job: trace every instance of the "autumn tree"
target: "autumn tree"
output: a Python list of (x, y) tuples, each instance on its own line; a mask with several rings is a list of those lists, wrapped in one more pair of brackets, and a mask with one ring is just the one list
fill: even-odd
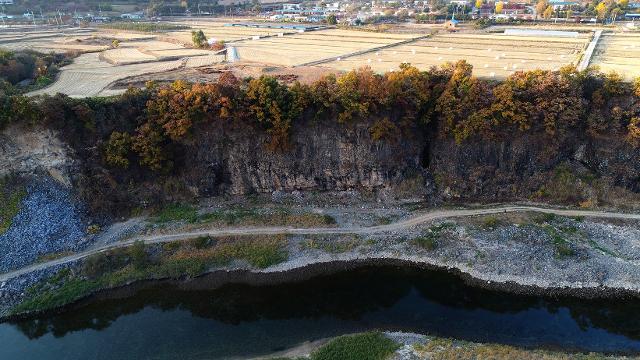
[(640, 98), (640, 77), (638, 77), (634, 80), (633, 85), (633, 87), (635, 96)]
[(105, 148), (105, 162), (109, 165), (124, 168), (128, 168), (130, 164), (129, 158), (129, 154), (131, 150), (132, 141), (131, 136), (127, 133), (114, 131), (110, 136)]
[(287, 86), (280, 84), (274, 77), (263, 76), (258, 79), (253, 79), (249, 81), (246, 92), (246, 96), (250, 113), (254, 115), (260, 123), (266, 127), (270, 137), (269, 143), (267, 144), (269, 149), (282, 151), (286, 149), (290, 146), (289, 141), (291, 127), (293, 119), (299, 115), (299, 110), (291, 106), (296, 102)]
[(357, 70), (353, 70), (343, 75), (337, 79), (336, 85), (336, 99), (339, 105), (338, 121), (343, 123), (359, 119), (364, 119), (379, 109), (381, 104), (385, 103), (387, 99), (384, 83), (382, 76), (376, 74), (368, 67), (364, 67)]
[(208, 44), (207, 39), (203, 31), (201, 30), (193, 30), (191, 33), (193, 46), (196, 48), (205, 48)]
[(375, 121), (374, 124), (370, 128), (370, 133), (372, 140), (377, 141), (382, 141), (395, 142), (399, 140), (401, 134), (399, 128), (394, 123), (390, 121), (388, 117)]
[(548, 20), (549, 18), (550, 20), (553, 15), (554, 10), (553, 6), (549, 5), (548, 5), (546, 9), (545, 9), (543, 14), (543, 18)]
[(544, 13), (548, 6), (549, 5), (547, 0), (539, 0), (535, 7), (536, 13), (536, 18)]

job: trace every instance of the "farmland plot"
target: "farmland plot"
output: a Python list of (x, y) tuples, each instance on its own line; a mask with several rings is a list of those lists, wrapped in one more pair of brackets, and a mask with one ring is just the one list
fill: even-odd
[(240, 60), (250, 61), (271, 64), (291, 66), (303, 64), (328, 58), (337, 57), (355, 52), (376, 48), (381, 46), (390, 45), (415, 37), (416, 35), (376, 33), (331, 29), (329, 30), (322, 30), (256, 40), (249, 40), (233, 44)]
[(503, 78), (518, 70), (528, 70), (539, 69), (554, 70), (568, 64), (577, 64), (588, 41), (587, 35), (576, 38), (526, 37), (501, 35), (469, 34), (443, 34), (408, 44), (392, 47), (375, 52), (347, 58), (324, 65), (341, 70), (349, 70), (365, 66), (371, 67), (374, 71), (381, 72), (396, 70), (402, 62), (407, 62), (423, 70), (449, 62), (455, 62), (459, 60), (465, 60), (474, 66), (474, 74), (481, 77), (498, 78)]
[(606, 72), (614, 71), (619, 73), (629, 80), (640, 76), (640, 33), (630, 34), (621, 34), (603, 33), (597, 46), (592, 59), (591, 64), (599, 67), (601, 71)]
[(51, 86), (28, 94), (33, 95), (62, 93), (74, 97), (79, 97), (98, 96), (112, 82), (132, 76), (167, 71), (179, 68), (184, 64), (181, 60), (116, 66), (100, 60), (99, 55), (95, 53), (84, 54), (77, 58), (74, 63), (61, 69), (59, 77)]

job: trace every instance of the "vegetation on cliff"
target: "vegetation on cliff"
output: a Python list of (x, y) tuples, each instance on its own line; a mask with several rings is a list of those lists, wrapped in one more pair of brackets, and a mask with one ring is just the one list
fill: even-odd
[(25, 188), (11, 179), (0, 178), (0, 236), (8, 230), (12, 223), (13, 218), (17, 215), (20, 209), (20, 204), (26, 195)]
[[(543, 138), (551, 144), (559, 144), (567, 138), (614, 137), (631, 148), (640, 146), (640, 80), (626, 84), (617, 74), (604, 74), (590, 70), (580, 72), (570, 66), (556, 72), (544, 71), (517, 72), (502, 82), (473, 78), (469, 63), (462, 61), (425, 72), (406, 64), (399, 69), (379, 76), (366, 67), (340, 76), (328, 75), (309, 85), (297, 83), (287, 86), (268, 76), (240, 80), (227, 72), (216, 83), (194, 84), (178, 81), (168, 86), (158, 86), (150, 82), (145, 89), (131, 89), (121, 96), (106, 98), (71, 99), (63, 95), (28, 98), (15, 94), (5, 94), (0, 97), (0, 128), (12, 123), (40, 124), (58, 131), (83, 161), (78, 186), (94, 211), (108, 202), (111, 208), (119, 208), (130, 201), (130, 196), (154, 189), (167, 195), (161, 198), (168, 201), (182, 200), (183, 176), (194, 178), (196, 170), (184, 168), (185, 159), (207, 140), (205, 133), (236, 133), (259, 134), (253, 141), (263, 141), (263, 152), (286, 154), (295, 150), (294, 134), (305, 127), (316, 126), (348, 130), (357, 126), (367, 126), (372, 143), (392, 144), (404, 141), (454, 139), (459, 144), (478, 141), (501, 141), (532, 135)], [(225, 174), (216, 173), (216, 181), (223, 183)], [(155, 197), (147, 196), (144, 202), (153, 204)], [(113, 191), (115, 187), (127, 188), (126, 192)], [(154, 186), (137, 187), (145, 182)], [(552, 192), (550, 187), (541, 196)]]

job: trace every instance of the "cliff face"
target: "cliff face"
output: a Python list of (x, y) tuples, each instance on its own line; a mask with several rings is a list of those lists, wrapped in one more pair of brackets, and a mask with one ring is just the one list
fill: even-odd
[(548, 200), (554, 202), (573, 202), (606, 197), (605, 192), (625, 192), (632, 197), (637, 196), (640, 191), (640, 149), (631, 146), (620, 137), (579, 138), (575, 136), (569, 136), (561, 140), (555, 140), (543, 135), (519, 135), (509, 139), (476, 141), (458, 144), (448, 139), (431, 140), (429, 170), (435, 178), (439, 194), (445, 199), (492, 201), (501, 201), (519, 199)]
[[(192, 149), (185, 151), (182, 166), (187, 184), (197, 188), (200, 194), (209, 195), (222, 193), (243, 194), (254, 192), (289, 191), (341, 191), (353, 189), (372, 191), (399, 186), (408, 179), (422, 178), (426, 172), (421, 165), (422, 148), (425, 141), (419, 133), (399, 141), (373, 141), (366, 123), (353, 126), (330, 126), (326, 124), (310, 124), (294, 129), (291, 148), (283, 152), (268, 151), (265, 147), (267, 136), (264, 131), (251, 130), (235, 131), (225, 131), (220, 128), (209, 128), (197, 132)], [(424, 182), (419, 186), (423, 189), (430, 185)]]
[(356, 190), (400, 198), (422, 198), (433, 203), (445, 201), (480, 201), (485, 202), (529, 200), (576, 205), (623, 205), (636, 207), (640, 200), (640, 150), (630, 145), (618, 136), (593, 138), (589, 137), (569, 136), (559, 140), (543, 135), (518, 135), (508, 139), (473, 141), (457, 144), (453, 140), (427, 136), (418, 131), (400, 136), (398, 141), (373, 140), (369, 131), (371, 124), (361, 123), (350, 125), (310, 123), (293, 129), (290, 149), (282, 152), (268, 151), (265, 145), (269, 136), (264, 130), (211, 125), (194, 130), (192, 138), (176, 151), (175, 165), (172, 174), (130, 171), (118, 174), (116, 170), (102, 167), (99, 156), (84, 160), (71, 156), (74, 152), (51, 132), (31, 129), (7, 129), (0, 139), (0, 176), (17, 173), (23, 176), (43, 170), (62, 182), (75, 185), (80, 196), (94, 211), (105, 215), (164, 201), (180, 201), (215, 195), (303, 191), (341, 191)]
[(0, 133), (0, 178), (11, 175), (24, 176), (28, 177), (35, 173), (46, 172), (63, 184), (70, 185), (70, 174), (74, 162), (71, 155), (72, 151), (57, 135), (54, 131), (37, 127), (32, 129), (19, 126), (11, 126)]

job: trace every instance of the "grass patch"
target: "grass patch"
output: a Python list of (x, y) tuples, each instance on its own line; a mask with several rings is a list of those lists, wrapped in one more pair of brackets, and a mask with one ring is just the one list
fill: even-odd
[(14, 186), (10, 185), (8, 180), (4, 179), (0, 179), (0, 235), (4, 234), (11, 226), (13, 220), (20, 210), (20, 206), (27, 193), (24, 187), (18, 185)]
[(440, 238), (443, 234), (443, 232), (456, 226), (452, 223), (442, 223), (435, 225), (431, 226), (422, 236), (417, 237), (412, 240), (417, 246), (430, 251), (434, 250), (438, 247)]
[(426, 234), (428, 235), (418, 237), (413, 239), (416, 245), (424, 249), (429, 250), (431, 251), (436, 249), (438, 245), (438, 242), (436, 237), (432, 234)]
[(311, 360), (382, 360), (387, 359), (401, 346), (378, 332), (368, 332), (366, 333), (341, 336), (332, 340), (312, 353), (310, 357)]
[(100, 28), (120, 30), (136, 31), (145, 32), (150, 32), (169, 31), (190, 29), (189, 26), (173, 24), (163, 23), (139, 22), (113, 22), (100, 25)]
[(553, 244), (555, 248), (556, 258), (562, 259), (568, 257), (575, 255), (575, 251), (571, 248), (570, 243), (563, 235), (565, 235), (549, 225), (543, 226), (543, 228), (551, 238)]
[(162, 224), (174, 221), (185, 221), (190, 223), (194, 223), (199, 220), (198, 214), (196, 208), (190, 205), (182, 204), (172, 204), (165, 207), (157, 213), (153, 220), (156, 223)]
[(613, 257), (620, 257), (619, 255), (608, 249), (598, 244), (595, 240), (591, 239), (588, 240), (590, 246), (594, 249), (601, 251), (603, 253)]
[(286, 249), (287, 239), (283, 236), (260, 236), (251, 238), (223, 238), (215, 241), (205, 237), (187, 241), (168, 243), (158, 247), (160, 251), (149, 251), (148, 246), (138, 242), (127, 248), (116, 249), (109, 252), (97, 254), (86, 259), (78, 273), (71, 273), (67, 268), (49, 279), (38, 282), (27, 290), (27, 299), (13, 308), (11, 312), (15, 314), (24, 312), (44, 310), (59, 307), (77, 300), (101, 289), (116, 287), (138, 280), (165, 278), (196, 277), (212, 267), (227, 265), (235, 260), (243, 260), (257, 268), (265, 268), (286, 261), (288, 257)]
[(64, 252), (53, 253), (41, 255), (37, 258), (36, 262), (46, 262), (54, 260), (71, 255), (74, 253), (71, 251), (62, 251)]
[(378, 216), (377, 219), (376, 223), (379, 225), (388, 225), (392, 223), (393, 221), (390, 217), (382, 216)]
[(493, 344), (483, 344), (473, 343), (448, 339), (435, 338), (424, 345), (415, 345), (414, 348), (421, 357), (435, 360), (456, 359), (486, 359), (505, 360), (509, 359), (536, 360), (548, 359), (549, 360), (561, 360), (578, 359), (582, 360), (593, 359), (605, 359), (614, 358), (598, 354), (569, 354), (544, 350), (533, 350), (523, 349), (507, 345)]
[(533, 221), (537, 224), (551, 223), (555, 221), (557, 219), (557, 215), (556, 215), (552, 213), (544, 213), (534, 216)]
[(482, 226), (483, 228), (488, 230), (492, 230), (498, 227), (501, 223), (499, 219), (495, 216), (486, 216), (482, 221)]
[(288, 225), (306, 227), (315, 227), (335, 225), (336, 221), (332, 216), (325, 214), (319, 214), (307, 212), (301, 213), (293, 213), (286, 209), (280, 208), (276, 209), (262, 210), (254, 208), (239, 208), (219, 210), (202, 214), (199, 214), (196, 208), (190, 205), (182, 204), (171, 204), (159, 211), (152, 220), (156, 223), (161, 224), (177, 221), (186, 222), (192, 224), (214, 224), (223, 226), (235, 226), (239, 225), (248, 226), (283, 226)]

